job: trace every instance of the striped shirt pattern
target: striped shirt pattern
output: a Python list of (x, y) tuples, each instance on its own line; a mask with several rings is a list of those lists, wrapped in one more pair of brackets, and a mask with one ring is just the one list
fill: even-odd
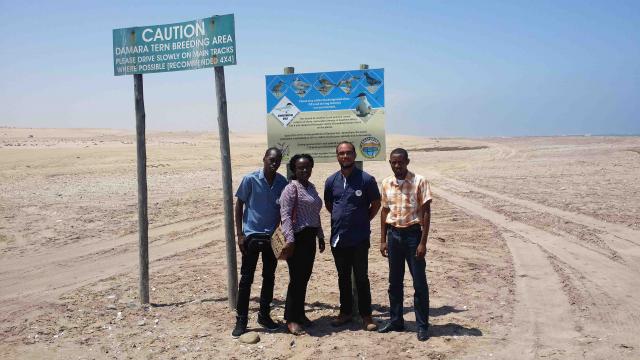
[[(289, 243), (294, 242), (294, 234), (306, 227), (313, 227), (318, 228), (318, 237), (324, 238), (320, 217), (320, 213), (322, 206), (322, 201), (318, 194), (314, 185), (310, 183), (307, 189), (297, 181), (293, 179), (285, 188), (282, 193), (280, 199), (280, 208), (282, 224), (281, 227), (286, 240)], [(295, 222), (293, 219), (294, 206), (296, 206), (295, 213)], [(296, 189), (298, 198), (296, 203)]]
[(382, 206), (390, 210), (385, 221), (386, 223), (399, 228), (405, 228), (415, 224), (421, 224), (422, 218), (422, 205), (432, 199), (430, 184), (424, 177), (408, 172), (403, 182), (399, 184), (395, 176), (389, 176), (382, 181)]

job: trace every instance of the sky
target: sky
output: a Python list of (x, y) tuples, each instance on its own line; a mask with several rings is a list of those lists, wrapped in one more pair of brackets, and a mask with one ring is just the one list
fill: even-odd
[[(0, 90), (0, 126), (135, 129), (133, 76), (113, 76), (112, 30), (117, 28), (174, 23), (231, 13), (235, 14), (237, 65), (225, 67), (229, 127), (232, 132), (266, 133), (265, 75), (282, 73), (285, 66), (294, 66), (296, 73), (334, 71), (358, 69), (360, 64), (385, 69), (386, 133), (444, 137), (522, 136), (588, 134), (640, 134), (640, 1), (316, 1), (91, 1), (23, 2), (0, 0)], [(213, 68), (205, 69), (144, 75), (146, 122), (148, 130), (218, 130)]]

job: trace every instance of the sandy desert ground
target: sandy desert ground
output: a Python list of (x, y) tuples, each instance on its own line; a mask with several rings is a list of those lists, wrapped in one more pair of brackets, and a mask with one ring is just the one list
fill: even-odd
[[(399, 145), (410, 150), (410, 169), (426, 176), (432, 182), (434, 193), (432, 230), (428, 245), (428, 273), (431, 301), (431, 339), (418, 343), (414, 332), (383, 334), (364, 332), (358, 324), (336, 329), (328, 324), (338, 310), (337, 276), (330, 253), (318, 254), (307, 298), (307, 314), (315, 323), (305, 336), (295, 337), (285, 332), (265, 333), (255, 322), (260, 282), (257, 274), (253, 287), (249, 327), (262, 337), (256, 345), (243, 344), (229, 336), (235, 319), (228, 305), (218, 136), (210, 133), (149, 133), (147, 137), (150, 238), (151, 306), (139, 306), (137, 296), (137, 195), (134, 133), (127, 131), (89, 129), (0, 129), (0, 358), (116, 359), (137, 358), (324, 359), (358, 358), (505, 359), (639, 359), (640, 355), (640, 137), (558, 137), (466, 139), (439, 139), (389, 135), (388, 150)], [(259, 166), (266, 143), (266, 135), (231, 134), (234, 188), (243, 175)], [(370, 251), (369, 268), (375, 317), (379, 322), (388, 319), (387, 265), (375, 246)], [(286, 262), (278, 266), (273, 315), (282, 322), (284, 293), (287, 282)], [(387, 162), (365, 162), (365, 169), (379, 181), (391, 174)], [(337, 167), (335, 163), (316, 164), (311, 180), (319, 185)], [(406, 316), (409, 330), (414, 330), (410, 275), (405, 280)], [(380, 234), (376, 225), (371, 238), (376, 245)], [(323, 210), (323, 226), (329, 230), (328, 214)]]

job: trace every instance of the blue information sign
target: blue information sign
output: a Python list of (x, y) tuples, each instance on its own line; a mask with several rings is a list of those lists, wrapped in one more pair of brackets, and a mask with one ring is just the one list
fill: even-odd
[(347, 140), (353, 143), (358, 153), (358, 159), (367, 160), (385, 160), (385, 100), (384, 69), (358, 70), (280, 75), (266, 75), (267, 126), (268, 144), (282, 149), (285, 159), (296, 153), (309, 153), (318, 161), (335, 161), (335, 146), (341, 141)]
[(113, 41), (114, 75), (123, 75), (188, 70), (236, 64), (236, 57), (234, 15), (230, 14), (173, 24), (156, 25), (118, 29), (113, 29)]

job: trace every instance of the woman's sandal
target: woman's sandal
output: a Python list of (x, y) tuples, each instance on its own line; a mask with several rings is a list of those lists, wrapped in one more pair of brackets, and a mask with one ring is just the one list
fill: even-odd
[(291, 322), (286, 324), (290, 333), (297, 336), (305, 333), (301, 326), (297, 323)]

